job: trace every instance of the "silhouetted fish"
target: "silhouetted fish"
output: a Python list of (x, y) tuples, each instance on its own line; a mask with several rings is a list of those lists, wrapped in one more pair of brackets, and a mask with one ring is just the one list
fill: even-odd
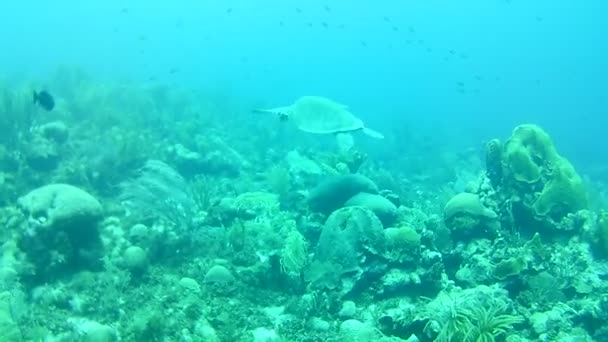
[(38, 104), (39, 105), (43, 108), (48, 111), (51, 111), (54, 107), (55, 103), (53, 98), (51, 94), (44, 90), (43, 90), (39, 92), (34, 91), (33, 94), (33, 100), (34, 104)]

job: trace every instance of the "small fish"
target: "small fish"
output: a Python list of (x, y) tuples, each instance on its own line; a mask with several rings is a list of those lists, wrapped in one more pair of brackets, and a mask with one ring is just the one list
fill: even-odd
[(302, 11), (300, 8), (296, 8), (296, 12), (299, 14), (303, 12)]
[(326, 12), (331, 12), (331, 8), (327, 5), (325, 5), (324, 8)]
[(48, 111), (50, 111), (54, 108), (55, 102), (53, 97), (50, 93), (45, 90), (43, 90), (39, 92), (34, 91), (33, 94), (33, 103), (39, 105), (43, 108)]
[(227, 8), (226, 11), (227, 14), (231, 14), (233, 10), (232, 8)]
[(322, 22), (322, 26), (326, 29), (328, 28), (328, 23), (326, 22)]

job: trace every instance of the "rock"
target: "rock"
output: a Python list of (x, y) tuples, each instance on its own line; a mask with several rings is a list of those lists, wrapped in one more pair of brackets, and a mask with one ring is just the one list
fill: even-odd
[(482, 217), (492, 219), (497, 217), (496, 213), (491, 210), (484, 207), (481, 202), (478, 195), (470, 193), (460, 193), (450, 199), (444, 208), (444, 219), (448, 220), (455, 216), (460, 214), (469, 215), (475, 217)]
[(262, 327), (259, 327), (252, 331), (253, 342), (278, 342), (282, 341), (282, 338), (278, 335), (274, 329), (270, 329)]
[(54, 170), (59, 165), (60, 157), (56, 144), (36, 134), (28, 143), (24, 151), (25, 159), (28, 165), (35, 170), (45, 172)]
[(141, 247), (135, 246), (129, 246), (125, 251), (123, 255), (123, 263), (124, 267), (131, 271), (135, 273), (139, 273), (143, 271), (147, 268), (148, 262), (147, 254)]
[(349, 341), (378, 341), (381, 337), (381, 333), (373, 326), (367, 323), (362, 322), (354, 319), (350, 319), (341, 323), (339, 330), (339, 334), (342, 339), (340, 340)]
[(179, 280), (179, 286), (184, 289), (190, 292), (195, 294), (199, 294), (201, 290), (200, 286), (196, 280), (188, 277), (184, 277)]
[(39, 127), (40, 131), (45, 138), (53, 141), (60, 144), (66, 142), (69, 136), (69, 132), (67, 127), (64, 122), (60, 121), (54, 121), (45, 124)]
[(467, 241), (474, 237), (480, 238), (494, 236), (498, 227), (497, 214), (493, 211), (483, 206), (478, 195), (470, 193), (459, 193), (447, 202), (444, 208), (444, 221), (446, 226), (450, 231), (454, 239), (463, 241)]
[(374, 182), (362, 175), (358, 174), (346, 174), (332, 177), (318, 185), (310, 191), (308, 199), (309, 205), (312, 210), (326, 214), (330, 214), (337, 209), (343, 207), (346, 202), (352, 197), (360, 192), (364, 192), (372, 194), (378, 194), (378, 189)]
[(362, 206), (372, 210), (381, 221), (385, 227), (387, 227), (393, 224), (397, 218), (397, 207), (388, 199), (378, 194), (372, 194), (364, 192), (360, 192), (349, 199), (344, 206)]
[(207, 271), (204, 277), (204, 284), (217, 284), (222, 285), (234, 283), (235, 279), (232, 273), (225, 267), (220, 265), (216, 265)]
[(357, 311), (356, 304), (352, 301), (346, 301), (342, 303), (342, 307), (337, 315), (343, 318), (353, 318), (355, 315)]
[(296, 150), (291, 150), (293, 151), (288, 152), (285, 159), (289, 167), (290, 172), (297, 176), (301, 176), (303, 175), (308, 176), (312, 175), (317, 176), (322, 174), (322, 170), (320, 166), (315, 162), (307, 157), (303, 156)]
[(93, 321), (82, 321), (77, 323), (75, 328), (80, 338), (79, 340), (85, 342), (111, 342), (117, 340), (116, 331), (112, 327)]

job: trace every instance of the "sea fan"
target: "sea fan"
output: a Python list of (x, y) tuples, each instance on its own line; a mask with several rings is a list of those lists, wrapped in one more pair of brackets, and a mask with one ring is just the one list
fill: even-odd
[(139, 221), (154, 220), (160, 219), (178, 225), (188, 224), (195, 210), (195, 202), (190, 195), (188, 184), (182, 176), (170, 166), (160, 160), (148, 160), (138, 172), (138, 176), (121, 184), (121, 192), (119, 199), (129, 211), (129, 215)]

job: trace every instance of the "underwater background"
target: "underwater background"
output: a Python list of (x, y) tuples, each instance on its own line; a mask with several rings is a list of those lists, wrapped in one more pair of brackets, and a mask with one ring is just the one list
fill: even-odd
[(116, 1), (92, 2), (3, 1), (0, 11), (0, 341), (608, 341), (608, 120), (607, 109), (608, 50), (606, 46), (608, 2), (602, 1), (440, 0), (418, 1)]

